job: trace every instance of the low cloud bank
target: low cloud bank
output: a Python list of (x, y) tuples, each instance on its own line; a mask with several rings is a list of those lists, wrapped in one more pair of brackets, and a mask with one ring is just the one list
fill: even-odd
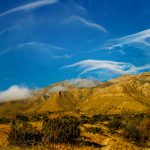
[(49, 92), (53, 93), (53, 92), (66, 91), (67, 89), (63, 86), (55, 86), (51, 88), (50, 87)]
[(32, 91), (26, 87), (19, 86), (15, 85), (14, 85), (12, 86), (6, 90), (5, 91), (1, 91), (0, 94), (0, 102), (11, 101), (24, 99), (29, 97), (33, 94), (31, 93)]
[(83, 87), (88, 88), (95, 87), (99, 85), (100, 85), (101, 82), (95, 80), (87, 79), (78, 78), (76, 79), (68, 80), (69, 84), (70, 84), (78, 88), (85, 88)]

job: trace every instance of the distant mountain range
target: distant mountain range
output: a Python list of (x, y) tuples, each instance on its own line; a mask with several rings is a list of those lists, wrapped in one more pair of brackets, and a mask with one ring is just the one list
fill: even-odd
[(93, 80), (82, 79), (78, 79), (70, 80), (54, 84), (44, 88), (34, 91), (32, 96), (27, 99), (0, 103), (0, 115), (11, 115), (15, 114), (19, 112), (26, 113), (33, 113), (58, 112), (68, 112), (68, 111), (87, 114), (116, 114), (124, 112), (146, 112), (144, 113), (150, 112), (150, 73), (145, 73), (137, 75), (127, 75), (105, 82), (100, 82)]

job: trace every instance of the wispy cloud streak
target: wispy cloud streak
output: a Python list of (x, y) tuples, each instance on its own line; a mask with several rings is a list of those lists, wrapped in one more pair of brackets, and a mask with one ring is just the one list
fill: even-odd
[(147, 70), (150, 70), (150, 64), (145, 65), (143, 66), (137, 67), (134, 65), (130, 63), (120, 62), (104, 60), (85, 60), (69, 65), (68, 65), (63, 68), (67, 68), (78, 67), (81, 71), (80, 75), (92, 72), (97, 72), (101, 73), (99, 72), (109, 71), (114, 74), (121, 74), (119, 75), (128, 74), (133, 74)]
[(123, 37), (118, 39), (118, 42), (121, 44), (125, 44), (136, 43), (140, 43), (144, 44), (148, 46), (150, 46), (150, 43), (149, 43), (145, 40), (150, 37), (150, 29), (146, 30), (133, 34)]
[(71, 4), (80, 12), (84, 14), (88, 13), (87, 12), (86, 8), (79, 4), (74, 2), (75, 1), (70, 1)]
[(109, 41), (105, 44), (104, 45), (97, 48), (93, 50), (90, 51), (92, 51), (105, 50), (103, 49), (108, 50), (112, 50), (116, 48), (121, 48), (125, 45), (132, 45), (136, 47), (140, 47), (144, 49), (146, 48), (144, 47), (149, 47), (150, 45), (150, 44), (147, 40), (149, 37), (150, 39), (150, 29), (149, 29), (133, 34), (129, 35), (119, 38), (115, 39), (111, 41)]
[(36, 48), (38, 51), (38, 49), (42, 49), (44, 51), (50, 52), (48, 51), (52, 49), (59, 50), (65, 50), (65, 48), (60, 47), (45, 43), (39, 42), (27, 42), (29, 43), (25, 43), (19, 44), (16, 46), (4, 49), (5, 50), (1, 50), (0, 55), (0, 56), (5, 54), (15, 49), (27, 47), (27, 46)]
[(0, 14), (0, 17), (2, 17), (6, 15), (11, 14), (15, 12), (26, 10), (29, 10), (44, 6), (49, 5), (50, 5), (59, 1), (60, 0), (41, 0), (39, 1), (38, 1), (30, 3), (23, 5), (17, 7), (6, 11)]
[(71, 16), (70, 18), (64, 21), (64, 22), (77, 21), (85, 25), (86, 26), (90, 27), (91, 28), (96, 29), (102, 32), (109, 32), (101, 25), (91, 21), (79, 16)]
[(47, 47), (60, 50), (64, 50), (65, 48), (60, 47), (49, 44), (40, 42), (30, 42), (26, 43), (20, 44), (16, 47), (21, 47), (19, 48), (26, 46), (36, 46), (43, 47), (47, 46)]

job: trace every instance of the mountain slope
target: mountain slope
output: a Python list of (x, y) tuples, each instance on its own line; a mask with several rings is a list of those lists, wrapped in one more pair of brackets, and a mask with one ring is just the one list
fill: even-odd
[(120, 113), (123, 111), (129, 111), (127, 110), (138, 112), (145, 112), (149, 111), (150, 105), (150, 73), (143, 73), (145, 74), (137, 75), (129, 75), (123, 76), (119, 78), (108, 81), (109, 82), (101, 83), (99, 86), (90, 88), (81, 88), (71, 87), (71, 88), (66, 90), (66, 91), (55, 92), (51, 94), (48, 98), (39, 105), (27, 111), (28, 112), (34, 112), (34, 111), (38, 112), (51, 111), (49, 112), (62, 111), (80, 111), (86, 113), (107, 113), (111, 114), (116, 113)]
[(85, 113), (90, 114), (97, 114), (101, 113), (106, 114), (113, 114), (120, 113), (124, 111), (141, 112), (148, 112), (150, 109), (150, 73), (146, 73), (138, 75), (127, 75), (102, 83), (95, 82), (95, 86), (89, 87), (81, 86), (81, 83), (86, 86), (91, 84), (93, 82), (87, 80), (81, 79), (77, 81), (66, 81), (54, 84), (45, 88), (34, 91), (32, 97), (26, 100), (11, 102), (0, 104), (0, 114), (10, 114), (16, 112), (35, 113), (54, 112), (69, 111)]

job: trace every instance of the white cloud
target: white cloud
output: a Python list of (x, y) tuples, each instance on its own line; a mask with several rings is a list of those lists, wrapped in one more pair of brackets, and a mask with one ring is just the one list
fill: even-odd
[[(109, 71), (114, 74), (120, 74), (118, 75), (129, 74), (133, 74), (146, 70), (150, 70), (150, 64), (145, 65), (140, 67), (136, 67), (136, 66), (130, 63), (120, 62), (104, 60), (85, 60), (69, 65), (65, 66), (64, 68), (78, 67), (81, 71), (80, 75), (92, 72), (96, 72), (100, 73), (103, 72), (107, 72), (108, 74), (108, 70)], [(106, 75), (107, 77), (107, 74)]]
[(26, 87), (19, 86), (15, 85), (12, 86), (8, 89), (5, 91), (1, 91), (0, 94), (0, 102), (11, 101), (15, 100), (19, 100), (27, 98), (31, 96), (32, 96), (32, 91)]
[(64, 22), (77, 21), (85, 25), (86, 26), (90, 27), (91, 28), (96, 29), (102, 32), (108, 32), (104, 27), (98, 24), (84, 18), (79, 16), (71, 16), (70, 18), (64, 21)]
[(149, 29), (133, 34), (129, 35), (119, 38), (115, 39), (111, 41), (109, 41), (105, 44), (104, 45), (99, 47), (94, 50), (91, 51), (94, 51), (106, 49), (107, 50), (112, 50), (118, 47), (122, 48), (125, 45), (131, 45), (137, 47), (142, 47), (140, 48), (144, 49), (148, 47), (150, 47), (150, 43), (146, 40), (149, 38), (150, 38), (150, 29)]
[(117, 39), (118, 43), (122, 44), (120, 45), (124, 44), (137, 43), (141, 43), (147, 46), (150, 46), (150, 44), (145, 40), (150, 37), (150, 29), (145, 30), (134, 34), (132, 34), (127, 36)]
[(68, 83), (78, 88), (80, 88), (87, 87), (85, 88), (95, 87), (99, 85), (100, 85), (101, 82), (95, 80), (87, 79), (78, 78), (76, 79), (72, 79), (67, 81)]
[(71, 85), (72, 86), (78, 88), (84, 88), (84, 87), (88, 88), (95, 87), (101, 84), (102, 83), (98, 81), (93, 79), (89, 79), (75, 78), (77, 79), (73, 79), (64, 81), (64, 82), (67, 86), (66, 87), (62, 85), (54, 86), (49, 89), (48, 92), (52, 93), (62, 91), (67, 91)]
[(4, 12), (0, 14), (0, 17), (2, 17), (6, 15), (11, 14), (15, 12), (26, 10), (30, 10), (33, 9), (47, 5), (50, 5), (54, 3), (58, 2), (58, 0), (41, 0), (39, 1), (33, 2), (23, 5), (17, 7)]
[(137, 68), (138, 72), (139, 71), (150, 69), (150, 64), (148, 64)]
[(50, 88), (48, 92), (54, 93), (53, 92), (66, 91), (67, 89), (63, 86), (55, 86), (51, 88)]

